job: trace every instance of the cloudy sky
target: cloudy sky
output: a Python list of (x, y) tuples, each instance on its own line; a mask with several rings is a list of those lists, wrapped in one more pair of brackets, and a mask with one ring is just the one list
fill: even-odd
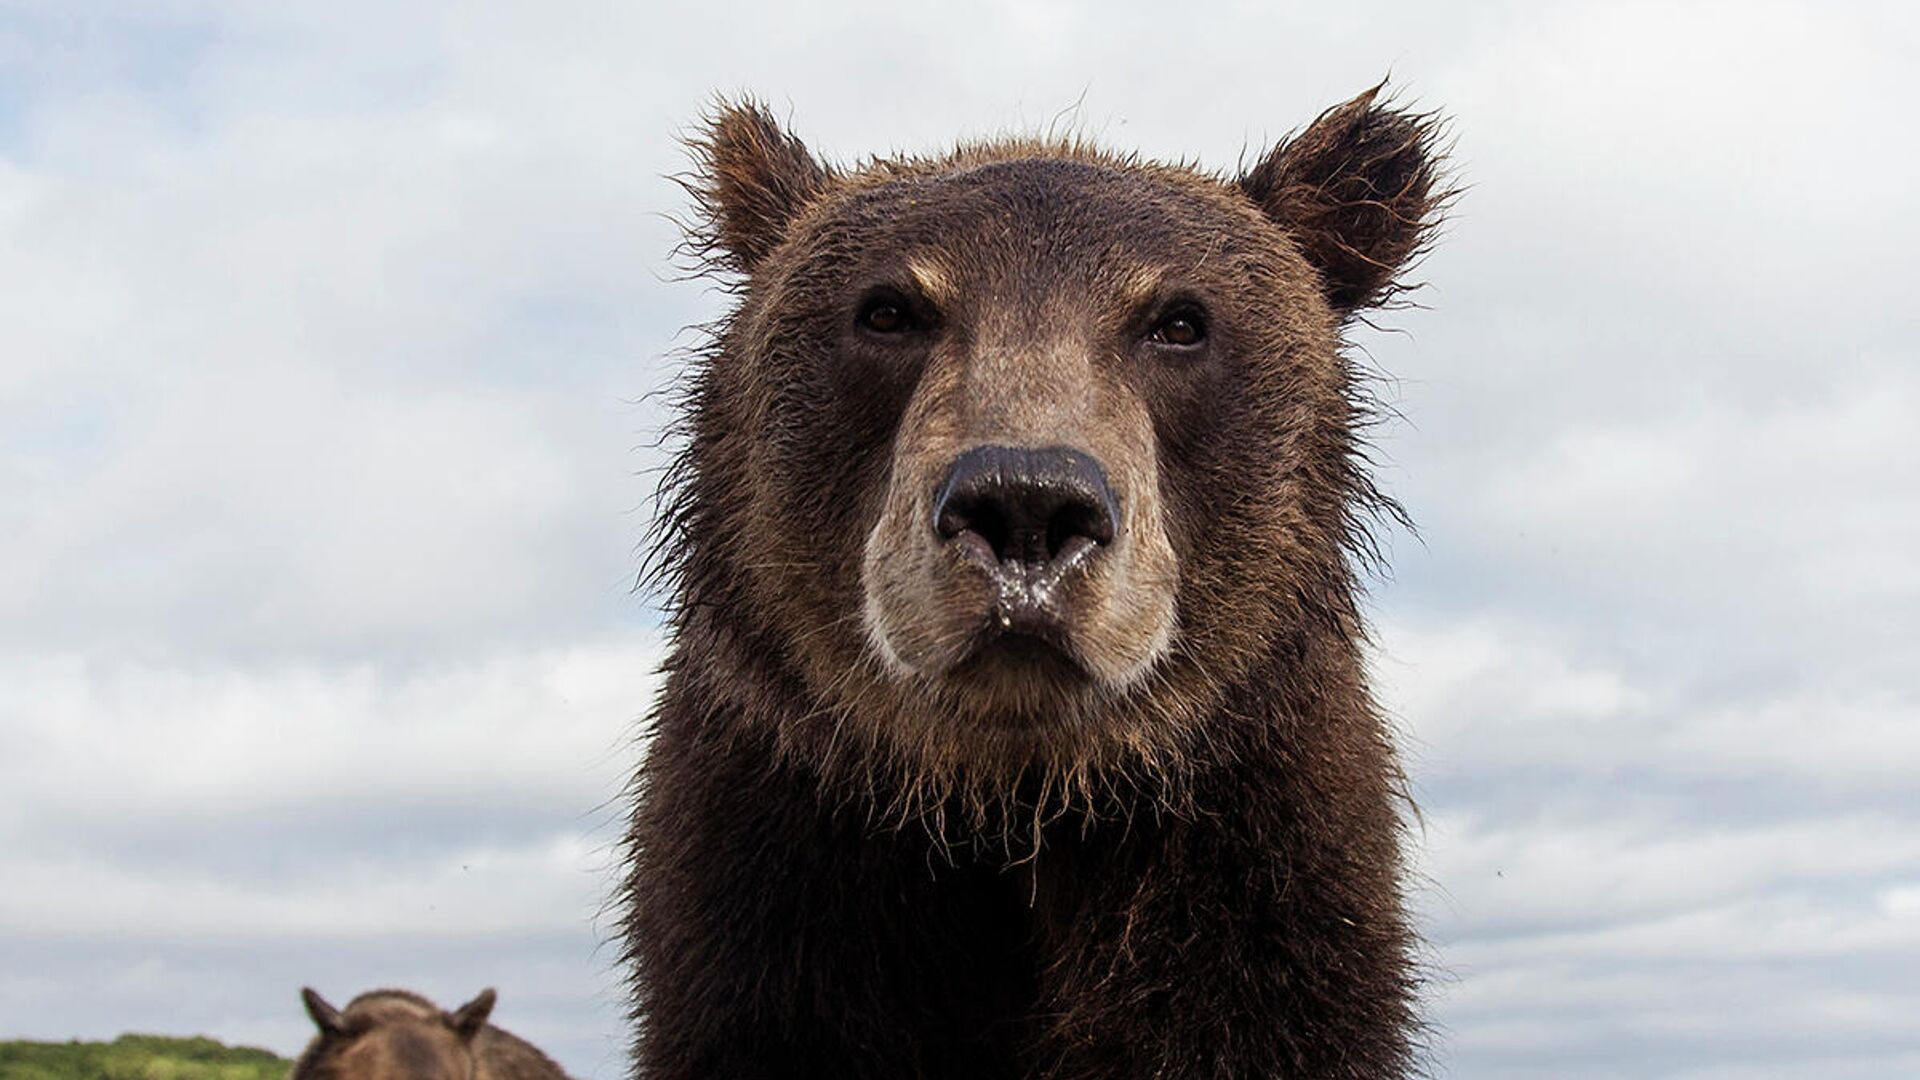
[(827, 157), (938, 147), (957, 137), (1071, 121), (1107, 144), (1228, 166), (1390, 71), (1403, 97), (1451, 114), (1466, 198), (1425, 273), (1425, 305), (1358, 335), (1405, 418), (1382, 432), (1383, 479), (1422, 527), (1390, 538), (1396, 574), (1374, 590), (1378, 680), (1399, 721), (1422, 807), (1416, 900), (1430, 943), (1436, 1073), (1460, 1077), (1878, 1078), (1920, 1075), (1920, 338), (1912, 270), (1920, 239), (1918, 18), (1909, 4), (1313, 5), (762, 5), (101, 3), (0, 3), (0, 1037), (102, 1037), (126, 1030), (208, 1034), (294, 1053), (309, 1033), (295, 991), (309, 983), (340, 1001), (373, 984), (408, 984), (450, 1004), (496, 984), (501, 1024), (545, 1046), (582, 1080), (622, 1074), (621, 988), (604, 912), (624, 780), (661, 645), (656, 612), (632, 592), (673, 349), (719, 298), (673, 277), (676, 139), (715, 91), (760, 93)]

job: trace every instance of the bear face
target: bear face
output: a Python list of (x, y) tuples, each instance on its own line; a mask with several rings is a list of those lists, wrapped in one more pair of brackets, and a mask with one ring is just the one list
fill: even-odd
[(817, 707), (779, 732), (783, 745), (828, 772), (840, 767), (928, 807), (961, 790), (991, 796), (1036, 780), (1043, 789), (1082, 792), (1120, 775), (1163, 772), (1182, 761), (1229, 688), (1281, 642), (1326, 630), (1356, 634), (1351, 563), (1378, 498), (1358, 457), (1368, 400), (1338, 345), (1344, 318), (1393, 294), (1395, 273), (1420, 246), (1442, 202), (1429, 120), (1376, 106), (1372, 92), (1334, 110), (1235, 180), (1115, 156), (1082, 145), (1015, 140), (965, 147), (943, 157), (831, 169), (755, 107), (723, 108), (695, 146), (701, 168), (691, 185), (705, 213), (693, 241), (712, 266), (742, 277), (743, 296), (691, 390), (693, 439), (670, 520), (682, 572), (728, 592), (762, 643), (799, 674)]

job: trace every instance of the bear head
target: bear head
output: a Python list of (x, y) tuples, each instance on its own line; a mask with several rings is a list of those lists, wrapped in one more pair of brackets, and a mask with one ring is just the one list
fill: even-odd
[(1357, 639), (1356, 571), (1382, 500), (1366, 475), (1363, 440), (1372, 402), (1339, 337), (1350, 318), (1393, 299), (1446, 202), (1433, 119), (1391, 107), (1371, 91), (1328, 112), (1235, 177), (1115, 155), (1074, 140), (1010, 139), (965, 145), (943, 155), (835, 167), (818, 159), (757, 105), (721, 105), (694, 140), (692, 252), (738, 293), (686, 384), (689, 444), (670, 476), (664, 565), (678, 587), (681, 640), (707, 642), (720, 628), (805, 706), (784, 710), (778, 739), (814, 766), (925, 808), (956, 792), (1089, 792), (1121, 778), (1163, 775), (1206, 745), (1229, 691), (1318, 636)]

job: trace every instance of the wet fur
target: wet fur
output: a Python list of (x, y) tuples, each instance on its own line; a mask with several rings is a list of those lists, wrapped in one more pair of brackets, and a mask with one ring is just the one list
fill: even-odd
[[(1373, 554), (1369, 523), (1394, 510), (1367, 478), (1363, 439), (1372, 405), (1338, 338), (1348, 317), (1391, 299), (1449, 196), (1437, 173), (1434, 121), (1380, 104), (1372, 92), (1333, 110), (1233, 180), (1116, 155), (1075, 142), (1015, 140), (964, 146), (945, 156), (828, 168), (756, 107), (722, 107), (698, 140), (690, 251), (737, 286), (740, 298), (683, 382), (684, 445), (667, 482), (655, 579), (670, 597), (675, 640), (636, 793), (625, 937), (634, 968), (640, 1077), (1383, 1077), (1412, 1067), (1415, 976), (1399, 888), (1400, 772), (1362, 673), (1357, 568)], [(1094, 407), (1084, 435), (1122, 463), (1144, 550), (1133, 585), (1084, 585), (1084, 610), (1161, 590), (1172, 622), (1088, 615), (1084, 644), (1127, 678), (1025, 677), (957, 684), (935, 662), (917, 669), (874, 641), (874, 559), (938, 559), (907, 527), (885, 532), (887, 514), (918, 521), (927, 472), (959, 443), (926, 435), (957, 407), (915, 371), (984, 370), (998, 352), (839, 372), (828, 322), (844, 318), (845, 272), (899, 249), (940, 255), (912, 271), (928, 290), (980, 281), (1042, 314), (1127, 295), (1144, 260), (1208, 282), (1222, 296), (1225, 363), (1187, 374), (1074, 353)], [(947, 649), (940, 613), (969, 602), (951, 572), (929, 562), (877, 587), (913, 594), (889, 616)], [(1017, 247), (942, 238), (985, 235), (942, 219), (982, 208), (1061, 224), (1048, 260), (1021, 260)], [(994, 423), (1037, 432), (1058, 419), (997, 416)], [(986, 313), (968, 324), (972, 337), (1008, 336)]]

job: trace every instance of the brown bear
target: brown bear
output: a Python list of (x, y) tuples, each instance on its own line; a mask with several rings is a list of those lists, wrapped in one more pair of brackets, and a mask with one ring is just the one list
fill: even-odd
[(645, 1078), (1126, 1078), (1390, 1077), (1415, 1068), (1417, 971), (1400, 889), (1401, 774), (1364, 677), (1358, 577), (1374, 554), (1369, 528), (1394, 507), (1370, 483), (1364, 438), (1375, 407), (1340, 338), (1350, 318), (1392, 299), (1447, 203), (1434, 120), (1381, 102), (1375, 90), (1327, 112), (1232, 179), (1114, 154), (1075, 140), (1010, 139), (840, 168), (821, 162), (757, 105), (722, 105), (696, 139), (690, 251), (737, 294), (683, 383), (684, 446), (665, 482), (658, 566), (675, 633), (631, 821), (624, 938), (634, 980), (638, 1075)]
[(496, 992), (490, 987), (452, 1012), (444, 1012), (423, 996), (402, 989), (379, 989), (357, 995), (344, 1010), (337, 1009), (309, 987), (300, 992), (306, 1011), (318, 1030), (291, 1070), (288, 1080), (568, 1080), (562, 1069), (535, 1046), (487, 1022), (496, 1001)]

